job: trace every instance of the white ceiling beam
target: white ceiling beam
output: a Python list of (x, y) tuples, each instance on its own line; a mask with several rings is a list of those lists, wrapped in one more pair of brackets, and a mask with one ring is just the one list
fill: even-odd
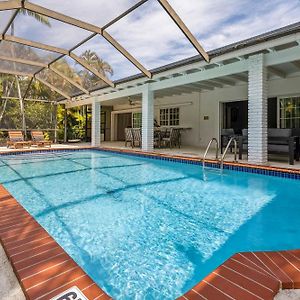
[(210, 86), (219, 88), (223, 88), (224, 86), (225, 85), (215, 81), (206, 81), (202, 83), (205, 83), (203, 84)]
[(91, 97), (83, 99), (80, 100), (77, 100), (73, 99), (73, 101), (69, 102), (71, 101), (62, 101), (59, 103), (64, 103), (66, 106), (66, 108), (71, 108), (84, 105), (89, 105), (93, 103), (93, 98)]
[(286, 78), (286, 73), (274, 67), (268, 67), (268, 72), (272, 74), (281, 78)]
[(96, 102), (117, 99), (122, 97), (126, 97), (134, 95), (141, 94), (144, 90), (144, 85), (140, 86), (138, 86), (126, 89), (109, 94), (96, 96), (93, 96)]
[(172, 7), (168, 2), (167, 0), (157, 0), (175, 23), (190, 42), (193, 46), (204, 59), (207, 62), (209, 62), (209, 56), (203, 48), (195, 37), (187, 27), (185, 24)]
[(201, 89), (210, 90), (214, 90), (214, 87), (212, 86), (207, 85), (199, 83), (193, 83), (188, 86), (190, 86), (197, 89), (198, 90), (203, 90)]
[(273, 53), (265, 54), (265, 65), (268, 66), (272, 66), (280, 64), (288, 63), (292, 61), (299, 60), (300, 46), (296, 46), (291, 48), (282, 50), (281, 51), (277, 51)]
[(196, 89), (192, 87), (185, 86), (181, 86), (179, 87), (175, 87), (169, 90), (173, 90), (175, 92), (180, 94), (187, 93), (189, 94), (196, 91)]
[(245, 82), (246, 82), (247, 84), (248, 80), (247, 76), (243, 76), (238, 74), (234, 74), (229, 76), (235, 79), (240, 81)]
[(296, 68), (300, 69), (300, 60), (296, 61), (291, 62)]
[(222, 84), (214, 82), (208, 81), (201, 81), (203, 82), (196, 83), (194, 84), (198, 84), (204, 86), (215, 88), (217, 87), (218, 88), (222, 88), (223, 86)]
[(219, 83), (223, 85), (235, 86), (236, 84), (236, 82), (228, 79), (218, 78), (214, 79), (209, 81), (211, 82), (219, 84), (217, 83)]
[(226, 76), (237, 73), (246, 72), (248, 69), (248, 64), (244, 61), (239, 61), (231, 64), (226, 65), (219, 67), (214, 68), (207, 70), (204, 72), (199, 72), (188, 74), (187, 75), (161, 81), (160, 82), (150, 83), (150, 89), (155, 90), (165, 88), (169, 88), (173, 87), (197, 82), (216, 78)]

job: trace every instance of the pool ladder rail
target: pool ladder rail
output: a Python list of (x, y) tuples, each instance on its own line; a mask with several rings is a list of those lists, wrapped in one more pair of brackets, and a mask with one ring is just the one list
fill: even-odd
[(234, 162), (237, 162), (237, 141), (235, 137), (231, 137), (227, 144), (225, 149), (222, 155), (220, 160), (219, 161), (218, 155), (219, 157), (219, 144), (217, 139), (216, 138), (212, 138), (209, 142), (206, 148), (206, 150), (204, 154), (203, 159), (202, 166), (204, 170), (205, 168), (205, 163), (208, 152), (213, 142), (215, 142), (216, 146), (216, 152), (215, 159), (220, 162), (220, 169), (222, 173), (224, 165), (224, 160), (232, 143), (234, 144)]

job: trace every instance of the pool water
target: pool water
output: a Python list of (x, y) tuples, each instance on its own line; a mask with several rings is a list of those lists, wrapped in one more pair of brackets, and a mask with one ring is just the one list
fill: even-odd
[(225, 170), (222, 177), (217, 170), (205, 170), (205, 181), (201, 165), (192, 165), (99, 151), (77, 151), (5, 156), (0, 156), (0, 181), (11, 193), (38, 221), (89, 275), (109, 294), (115, 299), (174, 299), (187, 291), (235, 252), (244, 251), (291, 249), (300, 247), (299, 235), (300, 221), (300, 199), (299, 195), (300, 181)]

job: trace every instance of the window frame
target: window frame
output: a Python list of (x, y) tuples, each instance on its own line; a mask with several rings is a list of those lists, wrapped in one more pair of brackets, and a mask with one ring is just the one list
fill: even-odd
[[(278, 97), (278, 122), (279, 128), (300, 128), (300, 95), (292, 95), (290, 96), (284, 96)], [(292, 105), (290, 115), (289, 117), (286, 117), (286, 107), (281, 108), (281, 105), (282, 101), (288, 101), (293, 99), (294, 103), (293, 102)], [(298, 121), (297, 127), (296, 124), (296, 120)], [(288, 127), (287, 125), (287, 121), (289, 122)]]
[(180, 125), (180, 107), (173, 106), (171, 107), (163, 107), (159, 109), (159, 112), (160, 126), (171, 127), (181, 126)]
[[(142, 112), (140, 111), (135, 111), (137, 112), (132, 112), (132, 128), (142, 128)], [(138, 114), (138, 118), (136, 117)]]

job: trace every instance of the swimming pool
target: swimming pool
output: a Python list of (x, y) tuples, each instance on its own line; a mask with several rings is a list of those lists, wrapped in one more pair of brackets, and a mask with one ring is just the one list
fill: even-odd
[(288, 179), (225, 170), (222, 177), (217, 170), (207, 171), (205, 180), (200, 166), (97, 151), (76, 151), (0, 156), (0, 181), (11, 193), (38, 221), (91, 277), (109, 294), (115, 299), (174, 299), (188, 290), (235, 252), (243, 251), (272, 250), (299, 248), (300, 203), (299, 198), (300, 181)]

